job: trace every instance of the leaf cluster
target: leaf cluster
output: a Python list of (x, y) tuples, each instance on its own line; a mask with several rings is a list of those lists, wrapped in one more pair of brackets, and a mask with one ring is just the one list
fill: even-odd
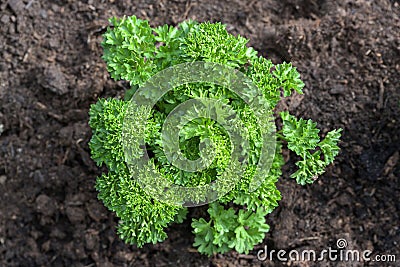
[(121, 142), (121, 136), (124, 116), (127, 105), (126, 101), (114, 99), (100, 99), (97, 103), (92, 105), (90, 111), (90, 119), (89, 124), (93, 131), (93, 135), (89, 143), (93, 160), (100, 166), (104, 163), (108, 169), (108, 173), (104, 173), (96, 180), (96, 188), (99, 192), (98, 198), (103, 201), (104, 205), (116, 214), (121, 219), (118, 228), (118, 232), (121, 238), (129, 243), (138, 245), (140, 247), (147, 243), (154, 243), (163, 241), (167, 236), (164, 230), (170, 223), (180, 221), (186, 216), (187, 209), (168, 205), (153, 199), (145, 193), (136, 181), (130, 177), (128, 169), (125, 163), (125, 159)]
[(196, 236), (194, 246), (198, 247), (199, 252), (210, 256), (216, 253), (223, 253), (233, 249), (240, 253), (247, 253), (254, 248), (253, 247), (264, 239), (265, 233), (269, 231), (269, 227), (266, 223), (265, 216), (268, 213), (261, 207), (256, 209), (255, 211), (242, 209), (236, 211), (232, 208), (226, 209), (221, 205), (216, 202), (209, 205), (208, 213), (210, 217), (208, 221), (203, 218), (193, 220), (192, 225)]
[(283, 121), (283, 126), (282, 130), (283, 138), (287, 143), (290, 150), (296, 153), (296, 155), (302, 157), (296, 164), (299, 169), (290, 176), (296, 179), (297, 183), (303, 185), (315, 181), (320, 174), (324, 173), (326, 167), (332, 162), (339, 152), (338, 144), (342, 129), (336, 129), (331, 131), (326, 134), (325, 138), (321, 142), (319, 135), (319, 130), (316, 123), (310, 120), (298, 119), (287, 112), (281, 112), (280, 114)]

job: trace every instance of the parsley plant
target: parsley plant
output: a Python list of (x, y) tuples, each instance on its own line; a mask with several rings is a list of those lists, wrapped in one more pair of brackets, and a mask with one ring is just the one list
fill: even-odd
[[(120, 218), (118, 229), (119, 236), (128, 243), (141, 247), (147, 243), (163, 242), (167, 236), (165, 230), (171, 223), (180, 223), (186, 218), (187, 208), (161, 202), (147, 194), (130, 173), (126, 163), (121, 139), (124, 119), (130, 98), (149, 79), (158, 72), (181, 63), (200, 61), (223, 64), (242, 72), (257, 86), (273, 112), (281, 97), (288, 97), (295, 91), (301, 94), (304, 86), (296, 69), (289, 63), (275, 64), (261, 56), (252, 48), (247, 46), (248, 40), (228, 33), (224, 24), (217, 23), (186, 21), (174, 27), (166, 25), (152, 28), (147, 21), (132, 17), (110, 19), (111, 25), (103, 36), (104, 59), (112, 78), (116, 80), (124, 79), (130, 81), (131, 89), (126, 92), (125, 99), (101, 99), (91, 106), (89, 123), (94, 133), (89, 144), (93, 160), (100, 166), (105, 165), (109, 171), (97, 178), (96, 187), (99, 199)], [(215, 99), (233, 107), (247, 132), (250, 149), (249, 161), (242, 178), (230, 192), (208, 206), (207, 214), (191, 221), (195, 237), (194, 245), (200, 253), (211, 256), (216, 253), (223, 253), (233, 249), (240, 253), (247, 253), (263, 240), (269, 229), (265, 216), (276, 208), (281, 197), (275, 183), (282, 174), (281, 169), (284, 163), (281, 146), (285, 145), (299, 157), (298, 170), (290, 176), (302, 185), (312, 183), (334, 159), (339, 151), (338, 145), (341, 129), (331, 131), (321, 140), (316, 124), (310, 120), (298, 119), (285, 111), (280, 113), (283, 125), (276, 136), (277, 142), (274, 159), (268, 174), (256, 190), (250, 191), (249, 186), (260, 157), (261, 137), (255, 115), (242, 99), (228, 88), (206, 83), (189, 83), (177, 87), (163, 96), (154, 107), (147, 121), (144, 137), (151, 161), (165, 178), (178, 185), (185, 186), (197, 186), (211, 183), (223, 174), (230, 160), (231, 146), (228, 135), (223, 127), (215, 121), (207, 118), (199, 118), (188, 123), (179, 134), (179, 147), (186, 158), (194, 160), (200, 157), (199, 142), (206, 139), (212, 140), (215, 149), (213, 162), (204, 170), (195, 172), (184, 171), (171, 164), (164, 153), (161, 138), (161, 130), (165, 119), (172, 110), (183, 102), (200, 97)]]

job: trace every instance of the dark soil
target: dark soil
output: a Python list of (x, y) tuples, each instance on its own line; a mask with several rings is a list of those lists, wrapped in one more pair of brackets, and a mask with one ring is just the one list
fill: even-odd
[[(0, 2), (0, 202), (0, 266), (385, 266), (384, 263), (327, 262), (259, 261), (256, 255), (260, 248), (292, 250), (335, 248), (337, 238), (346, 238), (350, 248), (362, 251), (368, 249), (376, 254), (395, 254), (398, 261), (387, 266), (400, 266), (400, 155), (399, 107), (400, 103), (400, 6), (397, 1), (299, 0), (221, 0), (217, 1), (205, 0), (146, 0), (134, 1), (10, 0)], [(88, 124), (88, 108), (99, 97), (122, 95), (126, 87), (125, 83), (111, 80), (101, 59), (101, 35), (108, 24), (107, 19), (112, 16), (133, 15), (152, 21), (151, 25), (174, 24), (186, 19), (222, 21), (232, 33), (250, 38), (250, 45), (275, 62), (290, 61), (298, 68), (306, 84), (305, 95), (296, 95), (281, 103), (281, 108), (286, 108), (296, 115), (317, 121), (323, 133), (338, 126), (344, 129), (341, 153), (335, 163), (312, 185), (301, 187), (288, 177), (293, 170), (292, 158), (286, 156), (289, 162), (279, 183), (283, 198), (279, 207), (267, 219), (272, 228), (265, 240), (248, 255), (240, 255), (234, 252), (209, 258), (199, 255), (192, 246), (193, 240), (189, 218), (185, 223), (168, 228), (169, 238), (165, 242), (140, 249), (124, 244), (115, 234), (116, 218), (97, 200), (94, 182), (100, 171), (90, 159), (88, 144), (91, 134)]]

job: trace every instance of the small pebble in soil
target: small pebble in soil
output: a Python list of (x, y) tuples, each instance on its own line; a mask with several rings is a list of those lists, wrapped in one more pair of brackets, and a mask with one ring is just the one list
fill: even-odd
[(44, 70), (44, 77), (42, 82), (41, 83), (43, 87), (50, 90), (50, 91), (59, 95), (63, 95), (67, 93), (68, 91), (68, 86), (67, 79), (64, 74), (59, 68), (54, 66), (51, 66)]
[(77, 207), (67, 207), (66, 212), (66, 214), (69, 220), (73, 223), (79, 224), (79, 223), (83, 222), (86, 216), (86, 215), (85, 211), (81, 208)]
[(39, 11), (41, 17), (44, 19), (48, 18), (47, 17), (47, 13), (46, 10), (42, 9)]
[(1, 175), (0, 178), (0, 184), (3, 185), (4, 185), (7, 179), (8, 178), (4, 175)]
[(22, 0), (9, 0), (8, 3), (9, 6), (14, 13), (15, 14), (17, 15), (21, 13), (24, 9), (24, 4)]
[(57, 209), (53, 199), (44, 194), (40, 194), (36, 199), (36, 207), (37, 211), (43, 214), (48, 216), (52, 216), (55, 212)]

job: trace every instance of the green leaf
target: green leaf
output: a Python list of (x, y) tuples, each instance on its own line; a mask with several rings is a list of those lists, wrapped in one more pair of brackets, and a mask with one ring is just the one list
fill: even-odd
[(316, 128), (316, 124), (310, 120), (303, 120), (302, 118), (298, 119), (287, 112), (281, 112), (280, 114), (283, 121), (283, 125), (282, 132), (285, 138), (288, 143), (288, 148), (296, 153), (297, 155), (302, 156), (307, 150), (315, 149), (320, 139), (318, 135), (320, 130)]
[(265, 222), (265, 216), (267, 213), (262, 207), (254, 211), (239, 210), (238, 215), (232, 208), (226, 209), (217, 203), (211, 203), (208, 211), (210, 215), (210, 221), (208, 222), (201, 218), (198, 220), (194, 219), (192, 226), (196, 235), (194, 246), (198, 246), (200, 252), (209, 256), (213, 255), (215, 253), (223, 253), (233, 248), (240, 253), (244, 253), (248, 254), (253, 247), (264, 239), (265, 233), (269, 231), (269, 227)]
[(291, 63), (288, 63), (284, 62), (284, 63), (276, 65), (273, 74), (279, 81), (283, 89), (284, 95), (284, 97), (287, 97), (291, 95), (293, 89), (299, 93), (302, 94), (302, 88), (304, 87), (304, 83), (303, 82), (300, 78), (300, 74), (297, 72), (296, 68), (293, 67)]
[[(281, 116), (283, 121), (283, 126), (282, 131), (284, 140), (286, 140), (288, 144), (288, 148), (293, 151), (302, 158), (302, 159), (295, 164), (300, 168), (290, 176), (296, 179), (297, 183), (304, 185), (308, 183), (313, 183), (325, 170), (326, 166), (331, 163), (339, 152), (339, 147), (337, 146), (340, 136), (341, 129), (330, 131), (327, 135), (324, 140), (320, 141), (318, 134), (320, 130), (316, 128), (316, 123), (309, 120), (298, 119), (286, 112), (281, 112)], [(324, 160), (321, 160), (321, 150), (324, 156)], [(317, 149), (318, 146), (320, 150), (313, 152), (311, 151)]]
[(101, 99), (95, 104), (91, 105), (89, 113), (90, 117), (89, 124), (92, 129), (93, 133), (92, 137), (89, 143), (92, 158), (100, 167), (104, 162), (110, 171), (117, 171), (117, 170), (125, 167), (124, 162), (124, 155), (121, 140), (122, 126), (126, 108), (127, 107), (126, 102), (115, 99)]
[(338, 144), (339, 140), (341, 136), (342, 129), (336, 129), (327, 133), (326, 137), (317, 145), (321, 148), (322, 153), (324, 154), (324, 158), (326, 165), (327, 165), (333, 162), (335, 157), (337, 156), (340, 150), (337, 144)]
[(210, 256), (217, 252), (218, 251), (217, 246), (213, 244), (214, 234), (213, 230), (211, 226), (211, 222), (207, 222), (202, 218), (198, 219), (200, 220), (193, 219), (192, 225), (193, 229), (193, 233), (196, 235), (195, 240), (193, 246), (198, 247), (198, 251), (203, 254)]
[(252, 59), (256, 57), (257, 52), (252, 48), (246, 46), (248, 40), (240, 36), (235, 37), (226, 31), (226, 26), (220, 23), (212, 23), (206, 22), (198, 25), (198, 26), (191, 29), (181, 46), (183, 52), (188, 61), (202, 61), (219, 63), (234, 67), (238, 67), (247, 63)]
[(113, 78), (117, 80), (122, 79), (130, 81), (132, 85), (142, 84), (153, 75), (156, 73), (157, 69), (152, 59), (154, 58), (156, 49), (155, 44), (156, 40), (152, 30), (147, 21), (139, 19), (133, 16), (120, 19), (113, 17), (110, 21), (114, 28), (109, 27), (103, 37), (104, 39), (102, 43), (104, 51), (103, 59), (106, 61), (108, 70)]

